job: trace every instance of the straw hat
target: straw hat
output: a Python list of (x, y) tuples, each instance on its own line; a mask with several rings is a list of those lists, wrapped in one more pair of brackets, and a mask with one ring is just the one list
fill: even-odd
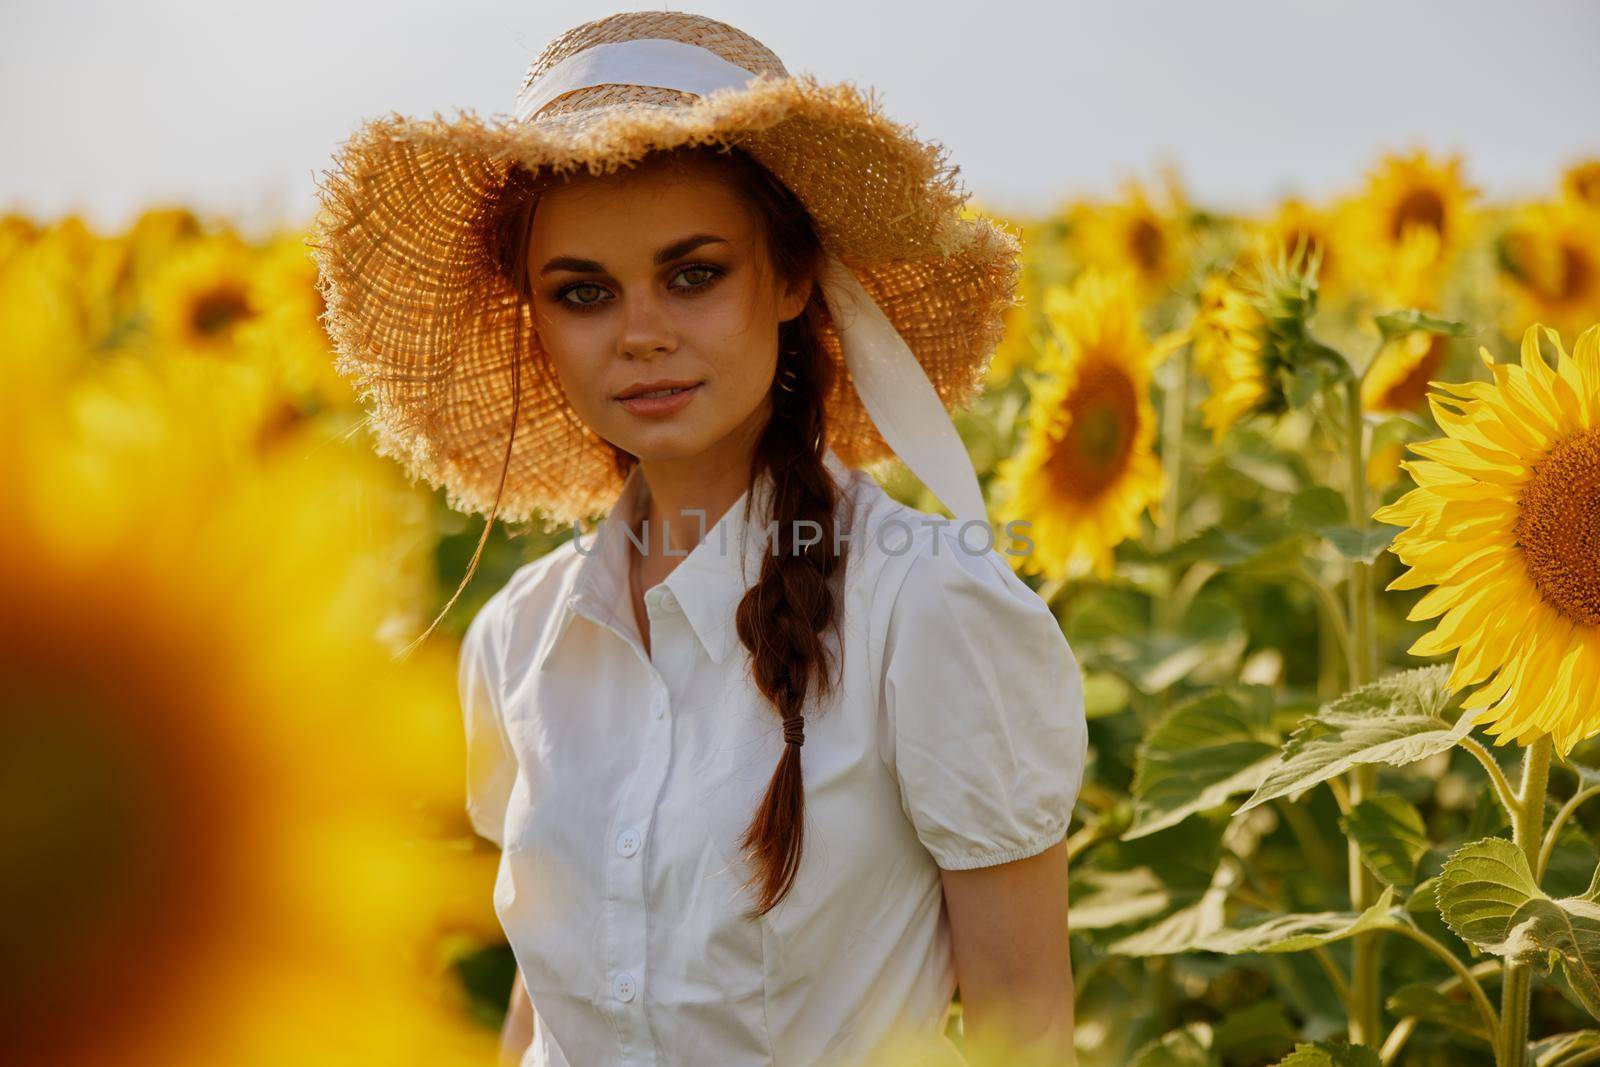
[(492, 265), (485, 221), (511, 166), (608, 174), (652, 152), (705, 143), (737, 144), (779, 178), (809, 209), (828, 257), (826, 351), (840, 364), (827, 402), (828, 443), (845, 463), (865, 467), (895, 451), (958, 515), (982, 515), (981, 493), (947, 415), (976, 396), (1015, 292), (1019, 251), (1016, 239), (985, 220), (963, 218), (964, 193), (941, 145), (921, 141), (850, 84), (821, 85), (810, 75), (793, 76), (767, 47), (729, 24), (687, 13), (650, 11), (614, 14), (563, 32), (540, 53), (525, 78), (514, 113), (487, 122), (464, 110), (452, 121), (389, 116), (366, 123), (340, 149), (319, 187), (320, 206), (311, 240), (338, 370), (352, 380), (367, 407), (376, 448), (434, 487), (444, 487), (451, 508), (490, 514), (511, 436), (514, 336), (522, 330), (521, 400), (498, 515), (519, 522), (539, 512), (557, 523), (578, 520), (608, 508), (622, 487), (609, 446), (579, 421), (534, 333), (532, 311)]

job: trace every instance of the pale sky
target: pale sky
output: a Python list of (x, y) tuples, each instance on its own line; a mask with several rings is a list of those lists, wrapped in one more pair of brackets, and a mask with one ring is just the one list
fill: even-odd
[[(1175, 163), (1197, 203), (1244, 209), (1292, 192), (1316, 197), (1354, 185), (1381, 150), (1417, 147), (1464, 153), (1469, 176), (1491, 196), (1534, 195), (1550, 190), (1562, 165), (1600, 151), (1600, 0), (1322, 0), (973, 2), (818, 0), (789, 4), (705, 0), (690, 9), (732, 23), (769, 44), (791, 70), (876, 88), (887, 113), (947, 147), (978, 202), (1009, 210), (1036, 212), (1072, 195), (1110, 195), (1125, 176), (1153, 177), (1163, 162)], [(523, 73), (546, 41), (570, 26), (616, 11), (656, 5), (570, 2), (282, 0), (22, 3), (5, 0), (0, 8), (0, 207), (46, 216), (77, 209), (102, 226), (119, 226), (144, 205), (176, 201), (231, 214), (249, 228), (310, 219), (315, 175), (361, 120), (391, 111), (420, 116), (470, 109), (485, 117), (510, 111)]]

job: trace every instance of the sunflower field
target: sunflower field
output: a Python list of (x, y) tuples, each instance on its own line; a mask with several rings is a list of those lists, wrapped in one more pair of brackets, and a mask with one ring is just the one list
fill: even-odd
[[(1600, 1064), (1600, 765), (1600, 239), (1600, 159), (1576, 163), (1533, 202), (1490, 202), (1472, 184), (1463, 160), (1418, 151), (1383, 156), (1346, 196), (1228, 215), (1191, 202), (1175, 172), (1129, 182), (1113, 199), (1069, 201), (1045, 218), (995, 218), (1023, 239), (1024, 281), (983, 395), (957, 418), (998, 524), (1027, 520), (1034, 551), (1009, 559), (1055, 611), (1085, 672), (1092, 754), (1069, 838), (1077, 1043), (1083, 1067), (1527, 1067)], [(454, 642), (486, 597), (571, 530), (482, 525), (371, 452), (361, 401), (334, 371), (306, 231), (259, 235), (167, 205), (110, 234), (75, 218), (0, 217), (0, 584), (4, 593), (1, 859), (0, 1062), (86, 1065), (493, 1064), (514, 967), (491, 905), (498, 855), (467, 823)], [(873, 471), (900, 500), (940, 510), (902, 466)], [(485, 535), (479, 571), (428, 641), (412, 644), (447, 603)]]

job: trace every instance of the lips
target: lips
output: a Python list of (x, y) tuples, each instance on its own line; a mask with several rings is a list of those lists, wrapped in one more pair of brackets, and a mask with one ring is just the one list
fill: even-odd
[(617, 395), (617, 399), (622, 400), (641, 397), (658, 398), (669, 396), (698, 385), (698, 382), (685, 380), (659, 380), (650, 382), (638, 383), (629, 387)]

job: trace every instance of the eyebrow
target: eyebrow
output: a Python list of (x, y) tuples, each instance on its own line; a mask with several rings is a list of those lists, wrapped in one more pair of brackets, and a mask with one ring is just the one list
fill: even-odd
[[(663, 265), (709, 243), (730, 244), (726, 239), (710, 234), (696, 234), (674, 241), (660, 249), (654, 256), (654, 264)], [(604, 273), (605, 269), (599, 262), (570, 256), (557, 256), (548, 261), (540, 270), (541, 275), (561, 270), (592, 273)]]

